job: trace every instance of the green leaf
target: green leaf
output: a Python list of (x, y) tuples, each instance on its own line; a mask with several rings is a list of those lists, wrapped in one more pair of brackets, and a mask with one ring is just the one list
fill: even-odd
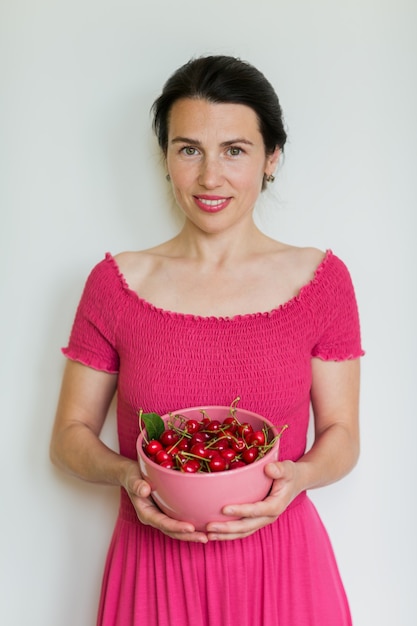
[(141, 413), (140, 417), (142, 419), (146, 429), (147, 435), (148, 440), (157, 439), (160, 437), (165, 428), (164, 422), (160, 416), (156, 413)]

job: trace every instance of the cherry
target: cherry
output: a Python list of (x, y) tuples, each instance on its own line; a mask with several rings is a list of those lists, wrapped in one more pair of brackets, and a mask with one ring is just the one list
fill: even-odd
[(207, 425), (205, 429), (209, 432), (215, 432), (219, 430), (221, 426), (221, 425), (220, 421), (216, 420), (211, 420)]
[(230, 463), (231, 462), (236, 458), (237, 452), (231, 448), (225, 448), (227, 449), (220, 450), (220, 455), (224, 458)]
[(246, 444), (243, 438), (237, 438), (232, 440), (231, 445), (232, 449), (238, 452), (239, 452), (243, 451), (246, 447)]
[(243, 424), (239, 424), (237, 428), (237, 433), (238, 431), (239, 435), (246, 438), (249, 434), (253, 432), (253, 427), (248, 423), (241, 423)]
[(199, 431), (201, 427), (201, 424), (196, 420), (191, 419), (186, 422), (185, 427), (186, 432), (190, 434), (193, 434)]
[(214, 448), (207, 447), (206, 450), (206, 458), (211, 460), (212, 459), (216, 457), (219, 457), (220, 455), (219, 451), (213, 447)]
[(188, 473), (195, 473), (199, 471), (201, 467), (201, 466), (200, 462), (196, 459), (190, 459), (181, 464), (181, 469), (182, 471)]
[(174, 458), (182, 451), (179, 449), (177, 444), (174, 444), (173, 446), (166, 448), (166, 452), (171, 456)]
[(248, 444), (251, 445), (257, 446), (261, 446), (265, 445), (265, 435), (264, 431), (260, 430), (256, 431), (254, 431), (248, 435), (247, 440)]
[(216, 455), (211, 459), (209, 463), (209, 467), (212, 472), (215, 472), (224, 471), (228, 469), (229, 465), (228, 461), (220, 455)]
[(230, 470), (237, 469), (241, 467), (245, 467), (247, 464), (243, 461), (239, 459), (236, 459), (232, 461), (231, 462), (229, 468), (232, 469)]
[(210, 422), (211, 422), (210, 418), (206, 417), (203, 417), (203, 418), (200, 422), (201, 429), (205, 429)]
[(177, 442), (180, 438), (180, 435), (172, 429), (169, 429), (164, 431), (161, 435), (159, 439), (162, 444), (164, 447), (171, 446)]
[(190, 441), (190, 440), (184, 437), (184, 438), (181, 439), (175, 444), (178, 449), (182, 451), (189, 451), (191, 446)]
[(150, 440), (148, 444), (146, 445), (145, 449), (148, 455), (153, 456), (158, 452), (164, 448), (159, 440), (152, 439), (154, 440)]
[(242, 458), (246, 464), (248, 464), (252, 463), (257, 459), (259, 452), (256, 446), (255, 447), (251, 447), (246, 449), (242, 452)]
[(160, 462), (160, 466), (170, 470), (174, 469), (174, 461), (173, 459), (169, 459), (165, 461), (164, 460), (161, 464)]
[(204, 458), (208, 458), (208, 450), (206, 447), (205, 443), (201, 442), (193, 445), (190, 450), (190, 453), (196, 456)]
[(200, 431), (194, 434), (193, 434), (190, 441), (191, 445), (192, 446), (197, 443), (203, 443), (207, 442), (210, 438), (209, 434), (205, 432)]
[(172, 460), (172, 457), (166, 450), (162, 449), (156, 453), (155, 457), (155, 461), (159, 464), (161, 464), (163, 462), (170, 460)]
[(222, 429), (225, 434), (233, 435), (237, 432), (238, 424), (236, 423), (232, 423), (227, 425)]
[(226, 438), (221, 438), (217, 440), (214, 446), (216, 450), (220, 450), (218, 451), (224, 450), (228, 448), (230, 448), (229, 440)]

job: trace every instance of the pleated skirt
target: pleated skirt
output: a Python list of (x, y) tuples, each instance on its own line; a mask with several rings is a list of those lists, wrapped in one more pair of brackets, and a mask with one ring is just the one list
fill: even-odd
[(296, 498), (278, 520), (244, 539), (199, 544), (173, 540), (155, 529), (140, 523), (128, 498), (122, 493), (121, 506), (107, 557), (96, 626), (348, 626), (352, 624), (348, 603), (328, 534), (312, 502), (304, 493)]

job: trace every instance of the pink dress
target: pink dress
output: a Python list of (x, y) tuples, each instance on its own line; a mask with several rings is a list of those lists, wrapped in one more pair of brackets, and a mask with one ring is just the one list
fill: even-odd
[[(304, 286), (298, 296), (272, 311), (226, 318), (202, 317), (160, 310), (129, 289), (110, 253), (94, 268), (88, 279), (77, 312), (68, 347), (63, 350), (67, 357), (94, 368), (118, 374), (118, 432), (121, 454), (134, 460), (138, 425), (137, 411), (165, 413), (190, 406), (228, 405), (239, 395), (239, 406), (263, 415), (279, 425), (290, 425), (281, 442), (281, 459), (298, 460), (305, 451), (310, 405), (311, 359), (336, 360), (353, 359), (362, 355), (357, 307), (353, 288), (347, 268), (331, 251), (327, 251), (311, 282)], [(245, 539), (200, 544), (177, 541), (139, 522), (125, 491), (121, 490), (120, 509), (109, 550), (104, 574), (97, 624), (103, 626), (346, 626), (352, 624), (348, 604), (328, 535), (311, 501), (305, 493), (298, 496), (275, 522)]]

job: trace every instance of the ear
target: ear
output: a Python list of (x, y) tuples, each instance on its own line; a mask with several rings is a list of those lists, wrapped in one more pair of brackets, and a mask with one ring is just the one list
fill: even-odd
[(281, 150), (278, 146), (276, 148), (272, 154), (267, 156), (266, 160), (265, 171), (265, 175), (268, 176), (274, 173), (278, 164), (281, 154)]

